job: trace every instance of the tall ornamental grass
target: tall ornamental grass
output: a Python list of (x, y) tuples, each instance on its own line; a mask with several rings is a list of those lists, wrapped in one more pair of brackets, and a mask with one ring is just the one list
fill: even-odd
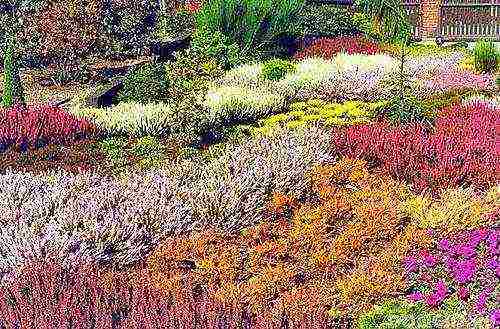
[(292, 30), (294, 22), (298, 14), (305, 2), (304, 0), (285, 0), (281, 1), (267, 0), (207, 0), (203, 5), (196, 18), (198, 29), (207, 29), (213, 32), (221, 32), (228, 40), (228, 44), (236, 43), (245, 55), (260, 49), (272, 42), (277, 37)]

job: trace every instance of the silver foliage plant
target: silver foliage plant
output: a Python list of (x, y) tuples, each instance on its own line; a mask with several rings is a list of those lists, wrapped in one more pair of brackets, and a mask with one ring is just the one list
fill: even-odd
[(143, 258), (159, 240), (171, 234), (212, 226), (223, 231), (236, 231), (261, 220), (267, 201), (273, 191), (292, 194), (298, 197), (306, 195), (308, 182), (304, 174), (314, 164), (332, 160), (329, 155), (330, 131), (323, 128), (311, 127), (303, 130), (293, 131), (278, 131), (275, 135), (248, 140), (239, 145), (229, 144), (218, 157), (205, 160), (200, 156), (169, 163), (164, 168), (141, 172), (132, 172), (120, 178), (104, 178), (92, 173), (74, 175), (61, 171), (40, 175), (8, 172), (0, 177), (0, 273), (8, 273), (21, 264), (29, 257), (43, 257), (47, 254), (55, 255), (65, 264), (69, 265), (78, 261), (93, 262), (119, 267), (129, 265)]

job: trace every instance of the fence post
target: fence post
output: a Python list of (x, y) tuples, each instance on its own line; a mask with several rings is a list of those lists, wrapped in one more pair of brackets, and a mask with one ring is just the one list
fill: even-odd
[(439, 30), (440, 10), (443, 0), (421, 0), (421, 6), (420, 10), (421, 14), (421, 25), (422, 39), (427, 40), (436, 38), (439, 34)]

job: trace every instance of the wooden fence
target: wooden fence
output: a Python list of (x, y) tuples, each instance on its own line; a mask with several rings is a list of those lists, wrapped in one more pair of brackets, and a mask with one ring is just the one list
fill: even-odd
[(443, 0), (440, 10), (440, 18), (438, 30), (438, 36), (444, 41), (455, 41), (459, 40), (472, 41), (482, 38), (489, 38), (500, 42), (500, 0)]

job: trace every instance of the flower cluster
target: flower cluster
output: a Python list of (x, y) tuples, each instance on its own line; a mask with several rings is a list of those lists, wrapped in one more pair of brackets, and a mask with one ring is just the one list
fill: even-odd
[(224, 149), (210, 149), (190, 158), (165, 163), (163, 168), (138, 172), (125, 173), (123, 177), (103, 177), (97, 173), (71, 174), (64, 172), (50, 172), (43, 175), (8, 172), (0, 176), (0, 234), (0, 269), (6, 273), (21, 264), (29, 254), (42, 257), (45, 253), (53, 252), (61, 260), (70, 262), (77, 256), (89, 261), (104, 264), (128, 265), (139, 261), (163, 235), (177, 233), (209, 225), (227, 231), (233, 231), (261, 221), (271, 190), (299, 197), (307, 196), (308, 182), (304, 175), (310, 166), (329, 159), (330, 133), (317, 128), (311, 128), (300, 131), (284, 131), (272, 136), (254, 139), (240, 145), (229, 145)]
[(437, 191), (443, 188), (465, 185), (471, 185), (477, 188), (488, 188), (497, 182), (499, 150), (496, 146), (496, 131), (499, 124), (500, 116), (499, 108), (483, 102), (455, 106), (443, 112), (443, 116), (436, 119), (435, 126), (432, 132), (423, 124), (414, 124), (406, 126), (391, 127), (387, 122), (380, 122), (368, 125), (356, 126), (339, 129), (333, 134), (334, 154), (366, 159), (372, 167), (377, 168), (394, 177), (412, 183), (414, 190), (419, 191), (426, 189)]
[(376, 43), (359, 36), (352, 37), (350, 36), (340, 36), (342, 37), (328, 38), (320, 38), (316, 40), (310, 45), (301, 50), (294, 55), (294, 58), (299, 60), (310, 57), (319, 57), (327, 59), (331, 59), (336, 55), (341, 52), (349, 54), (363, 54), (372, 55), (380, 52), (380, 48)]
[(96, 132), (96, 128), (84, 119), (79, 119), (59, 108), (51, 106), (32, 106), (25, 108), (17, 106), (7, 109), (0, 109), (0, 151), (4, 151), (10, 146), (15, 145), (21, 148), (35, 147), (49, 143), (59, 143), (85, 137)]
[(498, 325), (497, 312), (495, 302), (496, 298), (494, 294), (500, 274), (500, 266), (498, 259), (500, 253), (499, 244), (500, 230), (492, 228), (482, 228), (473, 230), (461, 231), (453, 234), (445, 235), (434, 232), (428, 232), (433, 235), (435, 249), (422, 249), (407, 256), (404, 261), (405, 274), (409, 282), (411, 293), (408, 297), (414, 301), (424, 300), (427, 305), (435, 308), (439, 307), (448, 298), (455, 296), (468, 305), (468, 314), (472, 316), (489, 314)]

